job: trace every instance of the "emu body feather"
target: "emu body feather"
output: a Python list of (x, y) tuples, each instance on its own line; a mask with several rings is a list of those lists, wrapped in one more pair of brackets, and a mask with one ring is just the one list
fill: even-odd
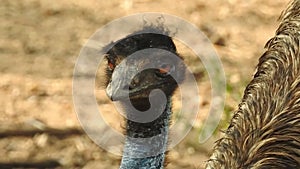
[(259, 63), (254, 78), (246, 88), (241, 102), (237, 111), (232, 119), (229, 127), (225, 133), (225, 136), (217, 142), (212, 155), (207, 165), (207, 168), (222, 168), (226, 169), (245, 168), (261, 169), (266, 168), (300, 168), (300, 56), (299, 52), (300, 30), (300, 1), (296, 0), (290, 4), (286, 11), (281, 15), (281, 23), (276, 33), (276, 36), (269, 40), (266, 45), (266, 51), (259, 60)]

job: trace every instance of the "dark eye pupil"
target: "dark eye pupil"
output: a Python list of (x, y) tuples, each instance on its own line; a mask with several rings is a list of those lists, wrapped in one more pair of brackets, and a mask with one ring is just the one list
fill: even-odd
[(114, 64), (110, 62), (108, 62), (108, 66), (110, 69), (114, 69)]

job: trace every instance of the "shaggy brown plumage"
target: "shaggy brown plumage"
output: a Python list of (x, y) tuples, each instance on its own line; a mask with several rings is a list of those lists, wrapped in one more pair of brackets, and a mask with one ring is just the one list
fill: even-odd
[(259, 169), (287, 168), (289, 169), (300, 168), (300, 56), (299, 52), (300, 38), (300, 0), (294, 0), (283, 13), (281, 17), (281, 23), (276, 33), (276, 36), (269, 40), (266, 45), (266, 51), (260, 59), (254, 79), (250, 83), (245, 90), (243, 99), (228, 128), (224, 137), (217, 142), (214, 151), (207, 164), (207, 168), (242, 169), (246, 168)]

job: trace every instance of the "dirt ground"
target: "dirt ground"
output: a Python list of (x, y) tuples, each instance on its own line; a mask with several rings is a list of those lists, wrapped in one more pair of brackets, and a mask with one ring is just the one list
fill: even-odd
[[(73, 69), (81, 48), (93, 33), (107, 23), (120, 17), (141, 12), (161, 12), (178, 16), (197, 26), (206, 34), (213, 44), (219, 55), (223, 64), (227, 80), (224, 118), (218, 130), (224, 129), (232, 112), (236, 109), (246, 84), (250, 81), (255, 69), (258, 59), (264, 50), (264, 44), (273, 36), (278, 25), (278, 17), (287, 4), (288, 0), (210, 0), (178, 1), (164, 0), (129, 0), (119, 1), (115, 0), (107, 1), (92, 0), (79, 2), (75, 0), (50, 1), (42, 0), (2, 0), (0, 7), (0, 101), (0, 168), (66, 168), (103, 169), (118, 168), (120, 157), (106, 151), (97, 146), (82, 130), (73, 107), (72, 94), (72, 81)], [(202, 118), (206, 115), (201, 115), (190, 133), (183, 141), (170, 151), (170, 165), (166, 168), (177, 169), (203, 168), (210, 154), (213, 143), (220, 136), (219, 132), (203, 145), (197, 141)], [(210, 103), (209, 91), (210, 85), (208, 78), (200, 78), (198, 82), (201, 95), (201, 105), (204, 110), (208, 110)], [(106, 94), (99, 92), (97, 96), (99, 105), (108, 110), (112, 110), (112, 103), (104, 99)], [(206, 73), (198, 70), (191, 58), (187, 57), (185, 61), (190, 63), (196, 74)], [(114, 121), (116, 126), (120, 120), (106, 113), (108, 123)]]

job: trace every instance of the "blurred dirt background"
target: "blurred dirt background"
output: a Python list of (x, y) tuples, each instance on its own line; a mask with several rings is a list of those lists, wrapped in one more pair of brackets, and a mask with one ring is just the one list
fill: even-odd
[[(273, 36), (278, 25), (278, 17), (287, 4), (289, 0), (210, 0), (178, 1), (164, 0), (114, 0), (108, 1), (92, 0), (79, 2), (75, 0), (50, 1), (42, 0), (2, 0), (0, 4), (0, 126), (0, 168), (68, 168), (103, 169), (118, 168), (120, 157), (107, 152), (94, 144), (82, 130), (73, 107), (72, 96), (72, 78), (73, 68), (82, 46), (93, 33), (107, 23), (120, 17), (141, 12), (161, 12), (178, 16), (199, 27), (208, 37), (214, 45), (222, 61), (225, 70), (227, 81), (226, 103), (222, 122), (215, 135), (204, 144), (198, 143), (198, 132), (201, 127), (201, 120), (205, 118), (205, 113), (200, 115), (191, 132), (184, 140), (171, 151), (169, 156), (170, 162), (169, 169), (176, 169), (203, 168), (205, 161), (209, 157), (213, 143), (220, 135), (218, 131), (225, 128), (242, 95), (245, 86), (252, 77), (259, 57), (264, 51), (264, 44)], [(194, 68), (195, 74), (203, 77), (198, 80), (201, 96), (201, 110), (208, 110), (210, 103), (210, 84), (205, 71), (194, 64), (191, 58), (185, 57), (186, 61)], [(106, 100), (104, 92), (98, 92), (99, 105), (108, 111), (113, 109), (110, 101)], [(120, 119), (116, 119), (106, 113), (107, 120), (119, 123)]]

